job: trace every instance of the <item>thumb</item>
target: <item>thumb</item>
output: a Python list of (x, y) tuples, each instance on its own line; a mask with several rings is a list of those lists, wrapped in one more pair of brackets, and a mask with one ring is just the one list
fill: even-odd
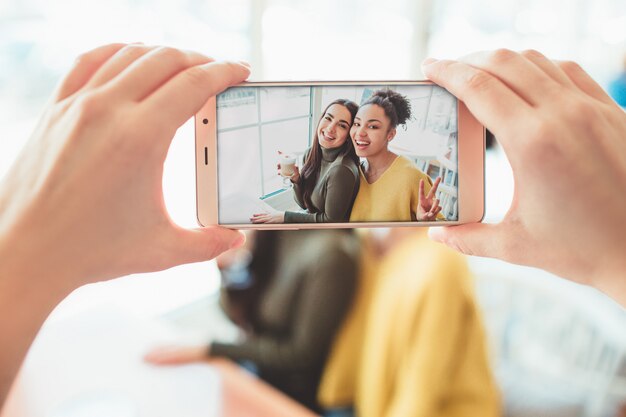
[(239, 231), (217, 226), (210, 226), (210, 227), (191, 229), (182, 229), (178, 238), (177, 252), (177, 261), (180, 263), (186, 263), (199, 262), (209, 260), (230, 249), (234, 249), (242, 246), (245, 242), (245, 235)]
[(433, 240), (444, 244), (464, 254), (503, 259), (507, 258), (507, 252), (510, 245), (510, 233), (507, 232), (506, 226), (501, 223), (495, 224), (489, 224), (476, 223), (464, 225), (443, 227), (431, 227), (429, 230), (429, 237)]

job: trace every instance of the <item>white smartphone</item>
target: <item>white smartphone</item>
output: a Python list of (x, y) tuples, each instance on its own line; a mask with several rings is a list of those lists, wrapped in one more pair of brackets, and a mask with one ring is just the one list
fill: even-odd
[(241, 229), (285, 229), (451, 225), (482, 221), (484, 213), (484, 170), (485, 130), (464, 105), (446, 90), (428, 81), (353, 82), (249, 82), (230, 88), (208, 101), (195, 117), (197, 208), (198, 221), (202, 225), (219, 225)]

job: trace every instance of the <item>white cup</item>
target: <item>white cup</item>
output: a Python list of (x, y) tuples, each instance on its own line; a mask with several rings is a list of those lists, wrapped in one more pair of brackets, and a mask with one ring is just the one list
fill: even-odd
[(288, 178), (294, 175), (295, 171), (296, 157), (288, 154), (282, 154), (279, 159), (280, 167), (280, 172), (281, 176)]

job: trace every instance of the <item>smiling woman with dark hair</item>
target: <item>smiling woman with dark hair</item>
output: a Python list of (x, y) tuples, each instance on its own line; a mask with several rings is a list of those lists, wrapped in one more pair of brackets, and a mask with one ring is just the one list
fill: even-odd
[(303, 223), (326, 222), (348, 222), (354, 200), (357, 194), (359, 185), (358, 163), (359, 161), (349, 136), (351, 126), (359, 105), (347, 99), (336, 99), (328, 105), (318, 123), (312, 146), (305, 152), (305, 161), (301, 173), (296, 166), (295, 172), (291, 178), (295, 199), (298, 204), (306, 212), (278, 211), (267, 213), (254, 214), (250, 220), (254, 223)]
[(435, 195), (440, 179), (433, 183), (430, 177), (418, 169), (409, 159), (395, 154), (388, 149), (388, 144), (395, 137), (397, 125), (405, 125), (411, 116), (411, 106), (407, 98), (394, 91), (386, 89), (376, 91), (359, 109), (352, 126), (350, 134), (358, 156), (365, 159), (365, 163), (361, 165), (360, 186), (350, 217), (350, 222), (432, 221), (444, 217), (439, 214), (441, 208)]

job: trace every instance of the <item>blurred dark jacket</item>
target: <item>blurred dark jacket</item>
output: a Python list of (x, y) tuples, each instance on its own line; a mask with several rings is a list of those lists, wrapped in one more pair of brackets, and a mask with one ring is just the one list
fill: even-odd
[(239, 325), (250, 330), (249, 338), (239, 344), (212, 343), (211, 355), (224, 356), (236, 361), (251, 361), (256, 365), (260, 377), (313, 410), (319, 411), (316, 395), (322, 371), (331, 343), (351, 303), (357, 282), (359, 245), (358, 239), (352, 232), (344, 230), (296, 231), (269, 231), (257, 232), (252, 262), (250, 266), (252, 283), (248, 289), (238, 294), (238, 290), (222, 292), (222, 303), (230, 317), (236, 317)]

